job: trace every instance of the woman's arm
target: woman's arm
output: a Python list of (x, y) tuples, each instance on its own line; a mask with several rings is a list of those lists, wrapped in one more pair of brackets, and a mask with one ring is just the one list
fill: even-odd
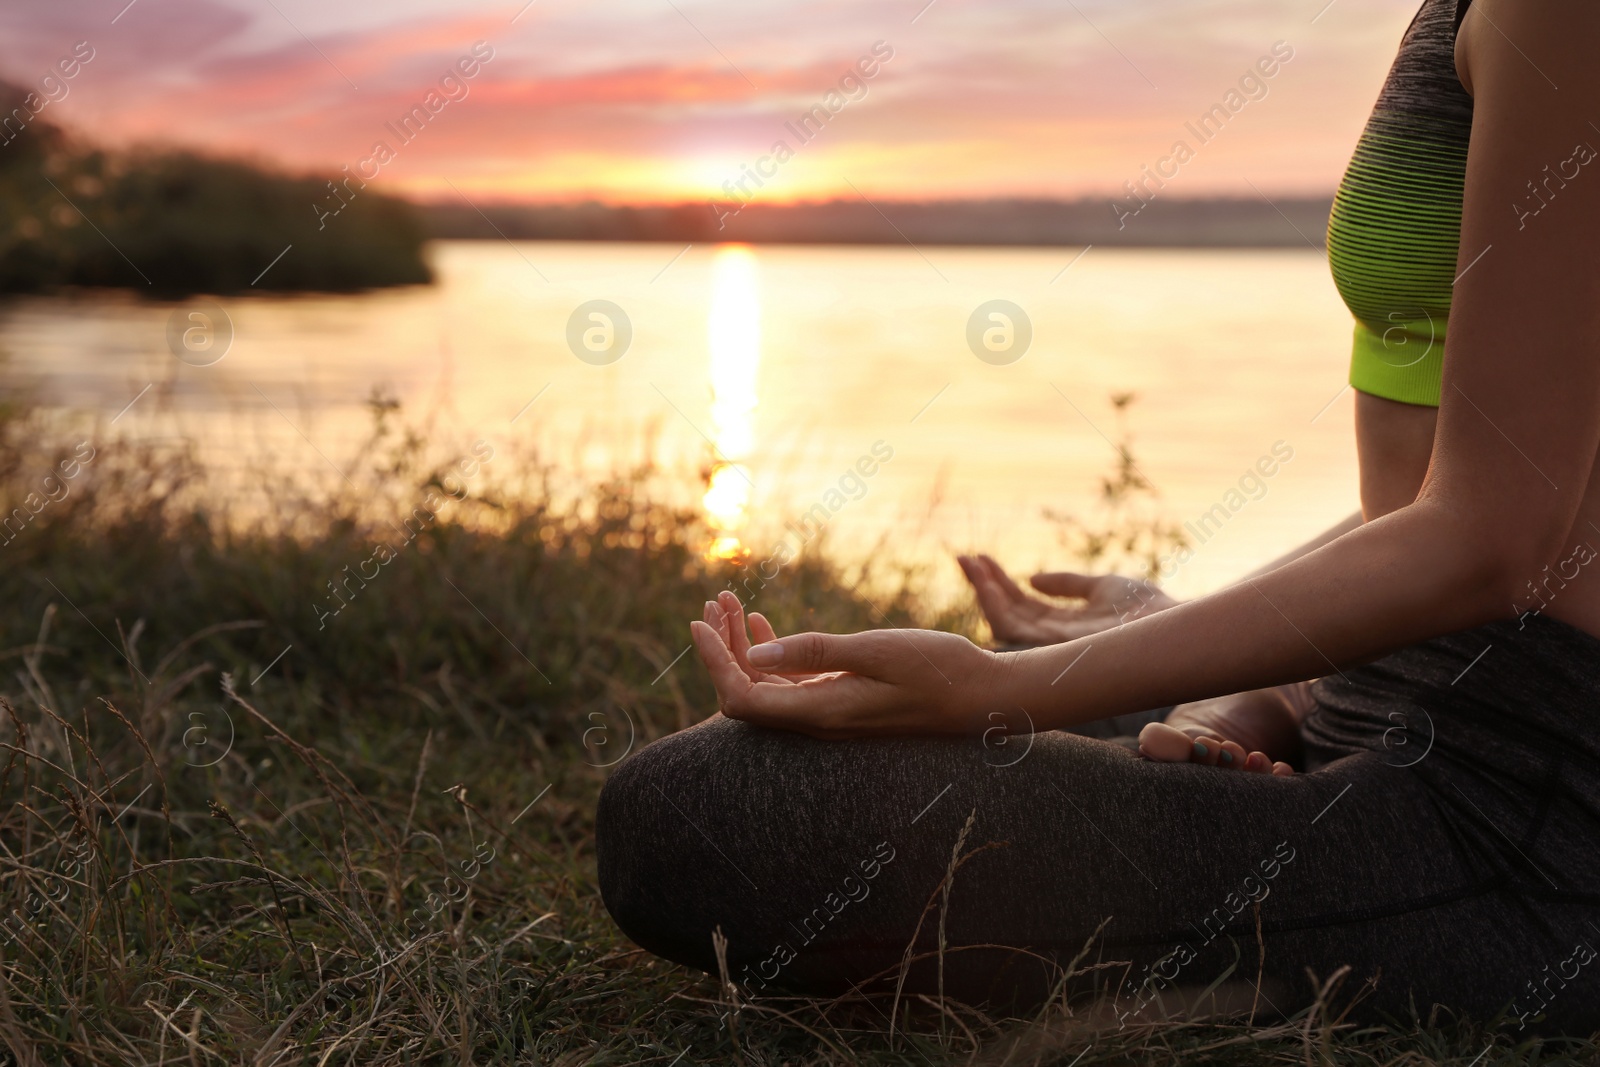
[[(1151, 581), (1112, 574), (1090, 575), (1070, 571), (1035, 573), (1028, 582), (1039, 594), (1079, 601), (1074, 605), (1043, 599), (1020, 587), (991, 556), (957, 556), (996, 641), (1016, 645), (1061, 643), (1092, 634), (1180, 604)], [(1361, 475), (1361, 509), (1300, 546), (1244, 576), (1256, 579), (1338, 538), (1368, 520), (1393, 511), (1414, 501), (1424, 480), (1433, 447), (1437, 409), (1401, 403), (1358, 392), (1355, 403), (1355, 425)]]
[(1241, 578), (1238, 582), (1245, 582), (1262, 577), (1330, 543), (1361, 525), (1363, 521), (1362, 511), (1358, 510), (1314, 538)]
[(1375, 658), (1408, 644), (1512, 614), (1528, 580), (1559, 554), (1585, 496), (1600, 441), (1600, 274), (1594, 253), (1600, 233), (1600, 159), (1581, 168), (1537, 217), (1516, 210), (1530, 199), (1530, 183), (1591, 152), (1577, 147), (1600, 139), (1588, 116), (1600, 106), (1600, 69), (1592, 60), (1600, 34), (1600, 7), (1586, 0), (1478, 0), (1470, 7), (1462, 58), (1476, 96), (1456, 282), (1447, 340), (1442, 397), (1431, 464), (1416, 501), (1361, 526), (1280, 569), (1109, 633), (1058, 649), (1006, 656), (1007, 689), (1022, 702), (1045, 700), (1055, 672), (1093, 643), (1072, 674), (1072, 693), (1052, 702), (1061, 723), (1296, 680)]
[[(1180, 604), (1153, 581), (1111, 573), (1094, 575), (1068, 571), (1035, 573), (1028, 582), (1039, 593), (1077, 603), (1043, 599), (1022, 588), (991, 555), (957, 556), (995, 641), (1011, 645), (1041, 645), (1061, 643), (1098, 633)], [(1362, 523), (1360, 510), (1309, 541), (1245, 576), (1257, 578), (1327, 543)]]
[[(1591, 61), (1600, 33), (1600, 6), (1589, 0), (1476, 0), (1468, 16), (1463, 56), (1475, 100), (1456, 282), (1444, 364), (1443, 394), (1431, 463), (1418, 498), (1267, 574), (1108, 631), (1052, 647), (998, 655), (959, 649), (946, 636), (896, 630), (848, 637), (801, 634), (749, 650), (748, 660), (768, 670), (843, 671), (856, 680), (841, 688), (830, 675), (787, 687), (753, 685), (722, 694), (726, 713), (828, 736), (979, 729), (988, 711), (1025, 707), (1039, 729), (1067, 726), (1110, 715), (1301, 680), (1372, 659), (1415, 642), (1511, 615), (1526, 582), (1559, 555), (1584, 499), (1600, 442), (1600, 273), (1593, 258), (1600, 233), (1600, 160), (1580, 146), (1600, 139), (1588, 111), (1600, 98), (1600, 66)], [(1522, 211), (1534, 179), (1584, 160), (1537, 217)], [(701, 652), (717, 675), (717, 652), (702, 639)]]

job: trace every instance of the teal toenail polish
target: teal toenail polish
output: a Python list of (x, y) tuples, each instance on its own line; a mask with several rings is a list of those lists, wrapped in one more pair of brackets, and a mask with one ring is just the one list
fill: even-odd
[(1233, 760), (1231, 753), (1223, 749), (1219, 754), (1220, 761), (1227, 764), (1231, 764)]
[(1194, 755), (1200, 758), (1204, 758), (1208, 754), (1208, 750), (1203, 743), (1196, 741), (1193, 746)]

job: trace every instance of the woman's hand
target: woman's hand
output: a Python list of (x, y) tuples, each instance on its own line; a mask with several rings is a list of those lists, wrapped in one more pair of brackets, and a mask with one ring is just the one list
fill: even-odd
[(759, 643), (751, 645), (742, 608), (734, 594), (725, 591), (716, 602), (707, 602), (705, 620), (690, 623), (695, 645), (717, 688), (720, 710), (729, 717), (825, 739), (874, 736), (982, 733), (986, 712), (994, 709), (999, 658), (957, 635), (926, 630), (878, 630), (849, 635), (805, 633), (779, 639), (764, 616), (751, 614), (748, 625)]
[(958, 560), (975, 593), (996, 641), (1003, 644), (1035, 645), (1061, 643), (1090, 635), (1178, 604), (1149, 581), (1114, 575), (1089, 576), (1070, 572), (1038, 573), (1029, 582), (1040, 593), (1085, 601), (1081, 607), (1069, 607), (1045, 601), (1024, 591), (990, 556), (958, 556)]

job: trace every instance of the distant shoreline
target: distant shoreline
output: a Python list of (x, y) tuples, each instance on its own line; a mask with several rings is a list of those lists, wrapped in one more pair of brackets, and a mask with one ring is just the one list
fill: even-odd
[(533, 240), (834, 245), (1002, 246), (1025, 247), (1260, 248), (1303, 247), (1322, 249), (1333, 197), (1283, 197), (1269, 202), (1257, 197), (1151, 200), (1137, 217), (1119, 221), (1108, 197), (1067, 200), (1014, 199), (870, 203), (861, 199), (779, 205), (751, 202), (731, 217), (708, 203), (617, 207), (596, 202), (556, 204), (467, 204), (451, 201), (417, 204), (429, 237), (437, 239)]

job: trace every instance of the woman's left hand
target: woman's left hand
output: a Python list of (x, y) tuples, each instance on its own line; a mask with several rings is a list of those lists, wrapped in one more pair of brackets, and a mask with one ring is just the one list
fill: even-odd
[(880, 630), (848, 635), (805, 633), (779, 639), (765, 618), (752, 613), (749, 624), (759, 643), (751, 645), (742, 608), (734, 594), (725, 591), (717, 602), (707, 602), (705, 620), (691, 623), (695, 646), (713, 678), (722, 712), (729, 717), (825, 739), (873, 736), (982, 733), (988, 711), (995, 710), (1000, 659), (958, 635), (926, 630)]

